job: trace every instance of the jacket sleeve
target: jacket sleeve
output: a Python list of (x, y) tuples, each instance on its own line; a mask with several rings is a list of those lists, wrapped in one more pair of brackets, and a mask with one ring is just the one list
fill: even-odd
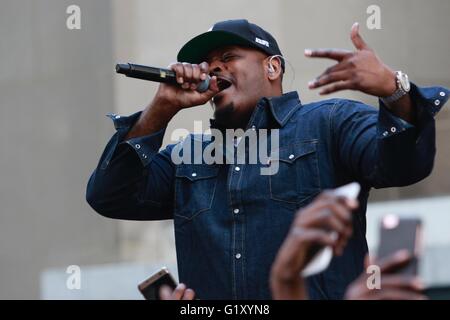
[(106, 146), (100, 159), (97, 167), (92, 174), (87, 185), (86, 200), (94, 210), (105, 217), (130, 220), (156, 220), (169, 219), (173, 217), (173, 189), (175, 168), (170, 156), (173, 145), (170, 145), (162, 151), (158, 152), (162, 144), (165, 129), (150, 135), (124, 141), (125, 136), (140, 116), (140, 112), (127, 117), (123, 117), (113, 114), (108, 116), (112, 119), (117, 130)]
[(435, 141), (435, 123), (434, 116), (442, 107), (448, 99), (449, 90), (441, 87), (420, 88), (412, 84), (410, 95), (417, 112), (417, 122), (414, 126), (400, 118), (393, 115), (381, 101), (379, 110), (355, 101), (342, 100), (334, 105), (330, 114), (331, 130), (339, 163), (353, 179), (361, 182), (370, 187), (378, 188), (410, 185), (427, 177), (432, 171), (436, 152)]

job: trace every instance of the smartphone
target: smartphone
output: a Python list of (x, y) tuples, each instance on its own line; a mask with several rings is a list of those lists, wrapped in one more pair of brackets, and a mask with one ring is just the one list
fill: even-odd
[(380, 229), (380, 244), (379, 244), (377, 257), (382, 258), (386, 257), (400, 250), (404, 249), (408, 250), (413, 257), (410, 263), (395, 272), (407, 275), (417, 275), (418, 269), (418, 261), (421, 254), (422, 246), (422, 227), (421, 220), (416, 218), (401, 218), (396, 215), (387, 215), (382, 218)]
[(171, 289), (175, 289), (177, 285), (175, 281), (167, 268), (164, 267), (147, 279), (137, 286), (139, 290), (146, 300), (160, 300), (159, 290), (164, 285), (168, 285)]

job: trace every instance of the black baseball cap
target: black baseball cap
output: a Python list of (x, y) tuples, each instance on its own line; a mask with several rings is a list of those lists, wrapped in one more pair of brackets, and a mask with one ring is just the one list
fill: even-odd
[[(180, 50), (177, 56), (178, 61), (198, 64), (204, 61), (208, 53), (218, 48), (231, 45), (250, 47), (261, 51), (269, 55), (278, 55), (283, 56), (276, 41), (272, 35), (257, 25), (249, 22), (245, 19), (239, 19), (237, 20), (228, 20), (215, 23), (211, 29), (195, 37), (185, 44)], [(281, 59), (282, 68), (284, 73), (285, 67), (284, 59)]]

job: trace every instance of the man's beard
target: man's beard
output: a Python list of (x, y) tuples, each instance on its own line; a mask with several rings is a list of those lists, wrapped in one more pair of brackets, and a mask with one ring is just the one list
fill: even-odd
[(237, 124), (234, 124), (234, 119), (233, 119), (235, 108), (233, 102), (232, 102), (228, 104), (219, 108), (220, 109), (215, 109), (214, 114), (214, 118), (216, 122), (220, 127), (229, 128), (235, 128)]

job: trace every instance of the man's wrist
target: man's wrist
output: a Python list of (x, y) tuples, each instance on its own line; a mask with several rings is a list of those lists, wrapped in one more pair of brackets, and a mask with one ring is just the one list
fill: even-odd
[(169, 100), (164, 97), (158, 95), (157, 94), (147, 108), (151, 109), (152, 113), (155, 113), (163, 115), (164, 117), (168, 117), (172, 118), (181, 108), (177, 104), (176, 102), (173, 102)]
[(384, 82), (386, 87), (385, 92), (386, 93), (379, 97), (381, 98), (385, 98), (388, 97), (392, 95), (396, 92), (398, 87), (397, 86), (396, 72), (390, 69), (388, 69), (387, 72), (386, 80)]
[(407, 75), (401, 71), (397, 71), (389, 76), (389, 79), (393, 77), (394, 81), (393, 81), (386, 81), (388, 86), (392, 86), (393, 82), (395, 83), (395, 90), (390, 89), (386, 92), (392, 92), (390, 95), (380, 96), (381, 101), (391, 110), (393, 104), (400, 100), (408, 94), (410, 90), (410, 83)]
[(306, 290), (304, 279), (299, 275), (295, 277), (290, 279), (284, 278), (280, 278), (273, 274), (270, 279), (270, 285), (272, 293), (272, 299), (278, 300), (307, 299), (307, 295)]
[(141, 114), (141, 116), (130, 130), (124, 139), (126, 140), (155, 133), (167, 127), (168, 123), (174, 116), (178, 111), (178, 110), (163, 100), (155, 97), (149, 105), (145, 109)]

